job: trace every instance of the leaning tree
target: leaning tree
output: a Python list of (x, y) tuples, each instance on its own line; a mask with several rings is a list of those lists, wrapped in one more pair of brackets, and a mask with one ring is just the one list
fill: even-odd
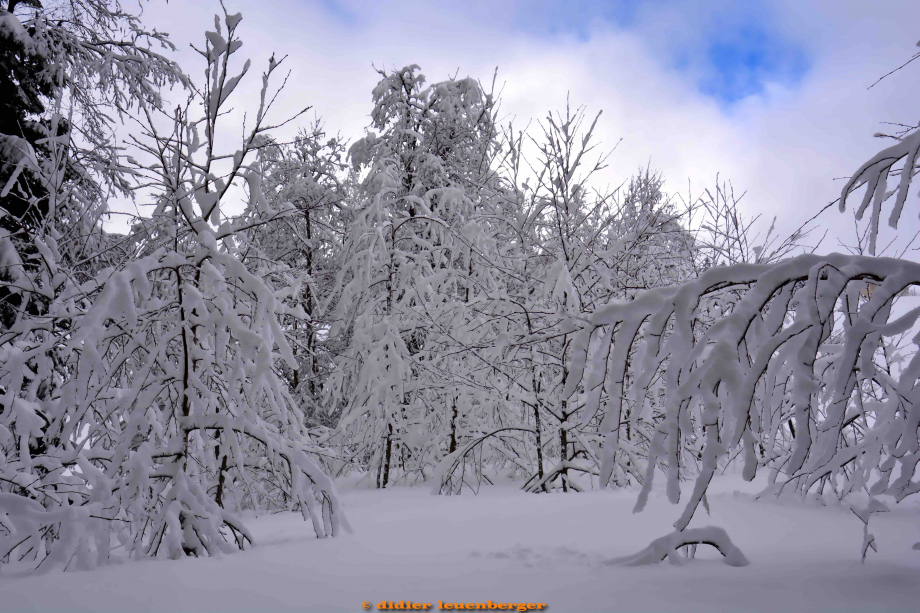
[[(886, 509), (876, 496), (888, 495), (899, 501), (920, 491), (917, 468), (920, 463), (920, 335), (916, 334), (920, 307), (905, 311), (896, 301), (920, 284), (920, 264), (904, 259), (835, 254), (823, 256), (808, 254), (768, 264), (737, 264), (711, 268), (689, 283), (642, 292), (629, 302), (615, 302), (598, 309), (586, 320), (569, 322), (580, 329), (564, 397), (580, 398), (589, 408), (604, 412), (602, 483), (641, 464), (644, 476), (635, 510), (645, 507), (657, 469), (667, 474), (667, 494), (673, 504), (681, 501), (680, 479), (694, 474), (694, 484), (673, 532), (653, 542), (647, 549), (621, 561), (644, 563), (676, 558), (676, 548), (705, 541), (719, 548), (731, 564), (747, 563), (724, 532), (716, 528), (688, 528), (700, 504), (707, 506), (706, 493), (717, 467), (737, 453), (743, 458), (743, 477), (751, 481), (761, 468), (769, 471), (770, 492), (830, 496), (841, 499), (858, 490), (869, 496), (869, 503), (852, 508), (865, 524), (863, 553), (876, 546), (867, 526), (872, 513)], [(839, 202), (842, 210), (853, 191), (866, 186), (857, 218), (872, 206), (869, 227), (869, 252), (874, 256), (882, 207), (889, 198), (896, 198), (888, 222), (896, 229), (917, 167), (920, 130), (907, 130), (896, 143), (862, 165), (845, 185)], [(657, 402), (663, 403), (664, 413), (656, 420), (649, 410)], [(898, 175), (898, 188), (888, 191), (887, 181)], [(635, 452), (636, 445), (645, 445), (647, 458)]]

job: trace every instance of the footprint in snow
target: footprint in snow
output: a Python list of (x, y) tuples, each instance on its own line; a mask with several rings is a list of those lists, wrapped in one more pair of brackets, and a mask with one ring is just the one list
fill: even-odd
[[(554, 547), (546, 547), (532, 548), (518, 545), (509, 549), (489, 552), (485, 554), (485, 557), (504, 560), (513, 560), (521, 563), (526, 567), (548, 567), (597, 566), (602, 563), (603, 557), (598, 554), (584, 552), (566, 546)], [(470, 552), (470, 557), (483, 557), (482, 553), (478, 551)]]

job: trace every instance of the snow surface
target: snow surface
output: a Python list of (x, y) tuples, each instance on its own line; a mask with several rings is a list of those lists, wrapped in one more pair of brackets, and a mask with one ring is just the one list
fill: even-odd
[(309, 525), (296, 513), (266, 516), (250, 521), (258, 548), (217, 558), (130, 562), (87, 572), (53, 572), (44, 576), (0, 577), (0, 611), (363, 611), (362, 602), (399, 601), (436, 602), (543, 602), (548, 611), (911, 611), (920, 610), (920, 554), (910, 548), (920, 537), (917, 506), (899, 506), (870, 520), (880, 550), (860, 565), (862, 523), (847, 507), (798, 501), (752, 500), (757, 487), (730, 476), (716, 479), (708, 497), (712, 514), (695, 517), (691, 526), (722, 526), (752, 564), (741, 569), (724, 565), (717, 550), (701, 544), (694, 559), (677, 566), (666, 563), (640, 567), (609, 566), (604, 561), (638, 552), (669, 531), (681, 508), (668, 504), (662, 491), (654, 491), (645, 512), (632, 515), (636, 491), (612, 491), (543, 495), (525, 494), (505, 484), (482, 488), (480, 495), (432, 496), (425, 487), (365, 490), (366, 484), (339, 484), (354, 535), (315, 540)]

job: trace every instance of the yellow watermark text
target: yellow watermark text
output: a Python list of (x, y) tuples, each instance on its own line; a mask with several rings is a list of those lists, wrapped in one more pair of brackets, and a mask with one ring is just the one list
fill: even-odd
[(379, 610), (400, 610), (404, 611), (419, 610), (445, 610), (460, 611), (471, 610), (514, 611), (521, 612), (546, 610), (546, 603), (495, 602), (491, 601), (469, 603), (437, 601), (437, 603), (421, 603), (402, 600), (404, 601), (382, 601), (375, 604), (368, 601), (363, 601), (363, 607), (366, 611), (372, 608)]

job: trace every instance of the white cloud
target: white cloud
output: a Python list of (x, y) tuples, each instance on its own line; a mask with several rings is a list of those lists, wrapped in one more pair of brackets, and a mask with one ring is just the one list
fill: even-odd
[[(358, 23), (350, 26), (316, 3), (266, 0), (243, 6), (243, 54), (253, 58), (253, 69), (260, 68), (272, 52), (285, 56), (292, 74), (278, 117), (310, 104), (332, 130), (354, 138), (368, 122), (371, 89), (378, 79), (370, 64), (388, 68), (418, 62), (431, 83), (458, 72), (489, 82), (497, 65), (504, 88), (502, 110), (522, 124), (564, 107), (566, 94), (592, 111), (603, 109), (601, 136), (610, 147), (622, 136), (624, 140), (612, 157), (607, 179), (616, 185), (645, 163), (663, 171), (671, 189), (685, 191), (688, 177), (695, 186), (711, 185), (717, 171), (747, 193), (747, 212), (780, 217), (780, 229), (791, 230), (835, 197), (842, 183), (832, 178), (848, 175), (885, 143), (870, 138), (882, 121), (917, 122), (910, 94), (920, 67), (899, 72), (870, 90), (865, 89), (877, 78), (910, 57), (919, 34), (905, 25), (918, 23), (920, 4), (876, 1), (868, 12), (866, 2), (779, 2), (768, 7), (772, 19), (794, 40), (803, 41), (812, 62), (809, 70), (793, 89), (767, 82), (764, 95), (746, 99), (728, 109), (697, 91), (698, 72), (676, 69), (665, 52), (670, 36), (689, 45), (720, 5), (708, 2), (690, 10), (673, 5), (644, 9), (628, 31), (595, 20), (586, 41), (573, 36), (537, 37), (509, 27), (514, 10), (525, 10), (526, 4), (491, 9), (487, 4), (373, 3), (366, 6), (344, 3)], [(198, 42), (220, 5), (216, 2), (167, 4), (157, 0), (146, 6), (149, 22), (170, 33), (182, 48), (181, 59), (193, 78), (200, 78), (202, 65), (187, 48), (188, 41)], [(852, 243), (852, 218), (833, 211), (826, 212), (823, 223)], [(919, 227), (916, 205), (905, 213), (901, 235), (913, 234)], [(252, 74), (243, 98), (254, 103), (259, 79)], [(837, 247), (834, 238), (825, 243), (826, 250)]]

